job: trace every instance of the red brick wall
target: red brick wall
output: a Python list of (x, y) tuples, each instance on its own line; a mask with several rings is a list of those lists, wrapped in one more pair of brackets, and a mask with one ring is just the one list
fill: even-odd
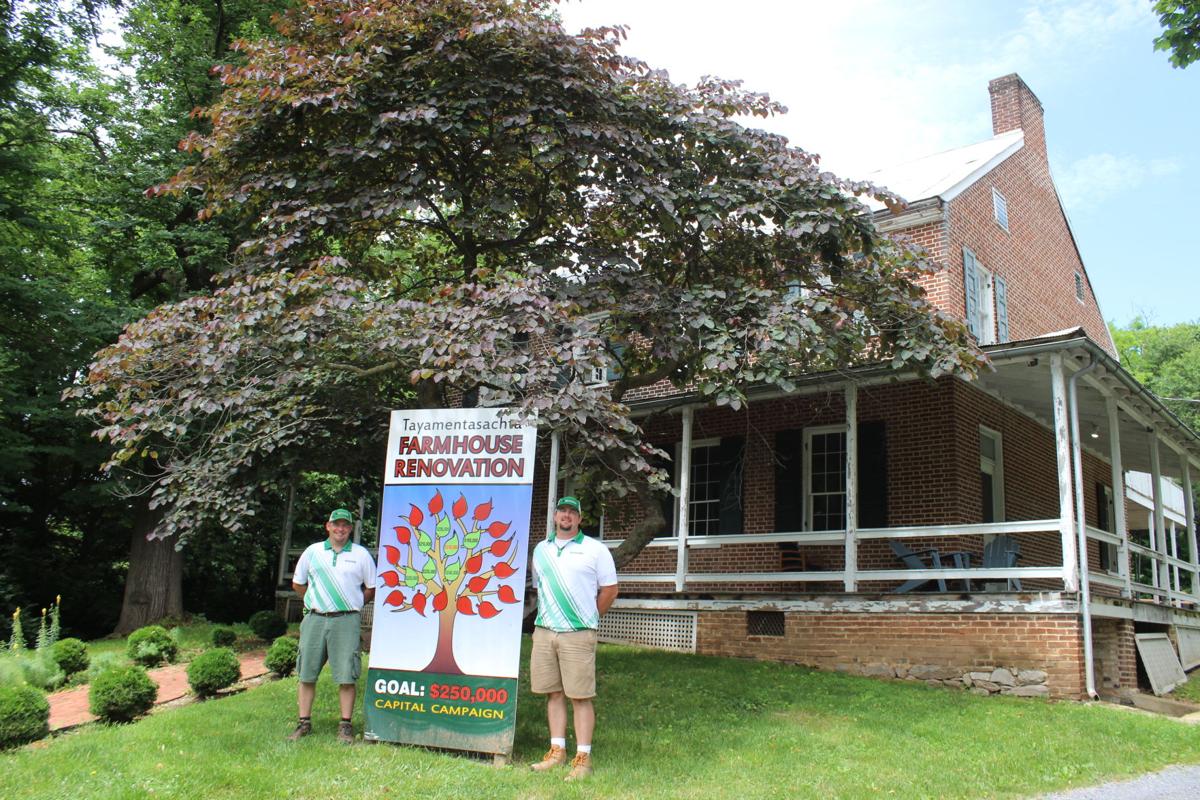
[(747, 636), (746, 612), (701, 612), (698, 622), (697, 651), (705, 654), (782, 661), (825, 669), (876, 664), (908, 666), (927, 664), (953, 667), (965, 671), (996, 667), (1044, 670), (1048, 675), (1046, 683), (1053, 697), (1076, 698), (1083, 693), (1082, 642), (1079, 619), (1070, 615), (1009, 614), (785, 613), (785, 636)]
[(1134, 623), (1130, 620), (1108, 619), (1093, 619), (1093, 666), (1097, 691), (1103, 696), (1121, 695), (1137, 690), (1137, 673), (1134, 631)]

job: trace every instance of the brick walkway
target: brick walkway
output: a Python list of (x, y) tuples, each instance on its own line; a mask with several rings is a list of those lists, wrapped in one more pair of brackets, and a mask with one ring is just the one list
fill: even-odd
[[(96, 719), (88, 710), (88, 688), (86, 685), (47, 696), (50, 706), (50, 729), (54, 731), (79, 725)], [(162, 704), (186, 696), (189, 692), (185, 663), (157, 668), (147, 672), (159, 687), (156, 704)], [(240, 654), (241, 680), (262, 676), (268, 672), (263, 662), (266, 653), (260, 651)]]

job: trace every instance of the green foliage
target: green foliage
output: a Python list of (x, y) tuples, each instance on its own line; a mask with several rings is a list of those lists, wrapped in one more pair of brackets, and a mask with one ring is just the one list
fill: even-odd
[(66, 676), (52, 657), (51, 650), (27, 650), (16, 652), (0, 653), (0, 686), (28, 685), (46, 691), (53, 691), (65, 682)]
[(0, 686), (0, 749), (6, 749), (43, 738), (49, 734), (49, 704), (42, 693), (30, 687)]
[(277, 675), (285, 677), (291, 674), (295, 669), (298, 658), (298, 642), (293, 638), (284, 636), (277, 637), (268, 650), (264, 662), (265, 666)]
[(165, 662), (173, 662), (178, 654), (178, 645), (174, 637), (164, 628), (158, 625), (150, 625), (139, 629), (130, 634), (127, 640), (126, 651), (127, 656), (136, 663), (145, 666), (153, 667)]
[(189, 685), (198, 696), (207, 697), (236, 683), (240, 677), (240, 667), (238, 658), (230, 648), (219, 647), (203, 653), (192, 660), (187, 669)]
[(1154, 41), (1155, 49), (1169, 52), (1172, 65), (1178, 68), (1183, 68), (1200, 59), (1200, 0), (1156, 0), (1154, 10), (1159, 16), (1163, 31)]
[(8, 650), (15, 653), (22, 651), (26, 648), (26, 644), (25, 637), (21, 620), (20, 608), (17, 608), (12, 614), (11, 632), (8, 644)]
[(122, 669), (128, 666), (128, 660), (122, 655), (115, 652), (103, 652), (92, 655), (86, 676), (86, 683), (93, 683), (100, 674), (116, 669)]
[(90, 662), (87, 646), (81, 640), (74, 638), (66, 638), (55, 643), (51, 649), (52, 657), (64, 674), (69, 678), (75, 674), (87, 670)]
[(271, 610), (262, 610), (252, 615), (248, 621), (248, 625), (257, 637), (264, 640), (272, 640), (284, 634), (287, 629), (287, 623), (279, 614)]
[(157, 696), (157, 686), (142, 667), (133, 665), (126, 667), (107, 670), (91, 681), (89, 689), (89, 708), (92, 714), (107, 722), (118, 723), (131, 721), (151, 708)]
[(1136, 378), (1162, 400), (1167, 407), (1194, 430), (1200, 430), (1200, 323), (1184, 323), (1163, 327), (1151, 325), (1141, 318), (1136, 318), (1126, 327), (1109, 326), (1123, 365)]
[(211, 642), (216, 647), (230, 647), (235, 644), (237, 637), (236, 631), (232, 628), (225, 626), (215, 626), (211, 632)]

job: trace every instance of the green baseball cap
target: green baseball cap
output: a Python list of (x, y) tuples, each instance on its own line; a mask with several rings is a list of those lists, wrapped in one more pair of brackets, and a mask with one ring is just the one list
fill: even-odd
[(348, 510), (343, 508), (339, 508), (332, 511), (327, 522), (345, 521), (353, 523), (353, 514)]
[(557, 501), (556, 507), (558, 508), (569, 507), (581, 513), (581, 505), (579, 500), (573, 496), (564, 496)]

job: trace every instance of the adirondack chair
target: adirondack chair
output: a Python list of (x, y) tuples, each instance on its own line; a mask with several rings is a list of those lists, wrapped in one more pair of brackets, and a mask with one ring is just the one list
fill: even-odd
[[(984, 546), (982, 568), (1013, 568), (1017, 566), (1020, 555), (1020, 549), (1019, 542), (1010, 536), (1002, 534), (997, 536)], [(1018, 591), (1022, 590), (1020, 578), (1007, 578), (1007, 586), (1010, 591), (1014, 589)]]
[[(897, 558), (901, 560), (907, 569), (917, 569), (942, 568), (941, 557), (937, 549), (928, 549), (917, 551), (912, 551), (900, 541), (893, 539), (889, 543)], [(913, 579), (902, 584), (893, 591), (897, 593), (903, 593), (911, 591), (931, 580), (932, 579)], [(939, 591), (946, 592), (945, 580), (938, 577), (936, 581)], [(927, 555), (931, 562), (927, 564), (924, 559)]]

